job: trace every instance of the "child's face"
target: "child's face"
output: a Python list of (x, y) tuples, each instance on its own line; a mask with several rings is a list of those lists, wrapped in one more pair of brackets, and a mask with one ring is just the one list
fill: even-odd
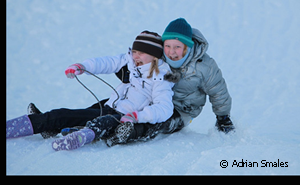
[(169, 39), (171, 40), (165, 40), (164, 43), (164, 52), (167, 57), (174, 61), (177, 61), (183, 58), (184, 47), (185, 45), (181, 42), (179, 40), (173, 39)]
[(153, 62), (155, 57), (146, 53), (135, 50), (132, 50), (132, 56), (136, 66), (141, 66), (152, 62), (152, 60)]

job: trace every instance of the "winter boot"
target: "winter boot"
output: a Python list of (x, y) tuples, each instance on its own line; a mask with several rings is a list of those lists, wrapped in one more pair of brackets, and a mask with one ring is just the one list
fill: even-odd
[(110, 137), (106, 140), (106, 143), (108, 147), (114, 146), (114, 145), (118, 144), (122, 144), (126, 143), (130, 135), (134, 130), (134, 124), (131, 122), (125, 122), (120, 124), (119, 124), (115, 130), (115, 133)]
[(30, 103), (27, 108), (27, 111), (28, 115), (37, 114), (41, 114), (42, 112), (34, 105), (36, 104)]
[(17, 117), (17, 118), (6, 121), (6, 138), (14, 138), (26, 136), (33, 135), (34, 132), (33, 129), (31, 122), (27, 115), (22, 115), (24, 116)]
[(85, 144), (91, 143), (94, 139), (95, 138), (95, 134), (93, 130), (86, 128), (85, 128), (78, 131), (74, 132), (52, 142), (52, 147), (55, 151), (64, 150), (73, 150), (83, 146)]

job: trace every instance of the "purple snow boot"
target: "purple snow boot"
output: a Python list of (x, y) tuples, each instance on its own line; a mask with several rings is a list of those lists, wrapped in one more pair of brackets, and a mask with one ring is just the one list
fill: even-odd
[(27, 115), (24, 115), (19, 117), (6, 121), (6, 138), (14, 138), (26, 136), (33, 135), (33, 128), (30, 120)]
[(55, 151), (64, 150), (73, 150), (83, 146), (85, 144), (92, 142), (95, 137), (95, 134), (93, 130), (86, 128), (85, 128), (78, 131), (74, 132), (52, 142), (52, 147)]

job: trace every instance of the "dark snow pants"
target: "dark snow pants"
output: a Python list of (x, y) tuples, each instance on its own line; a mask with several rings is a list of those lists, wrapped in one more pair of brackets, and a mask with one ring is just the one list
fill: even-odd
[(161, 133), (166, 134), (170, 134), (176, 132), (180, 130), (184, 127), (184, 123), (180, 115), (176, 109), (174, 107), (173, 114), (167, 121), (159, 123), (154, 124), (146, 123), (139, 123), (134, 125), (134, 130), (131, 134), (128, 140), (128, 142), (139, 141), (145, 141), (149, 139), (151, 139), (157, 136), (157, 134)]
[[(59, 133), (61, 129), (70, 127), (81, 126), (85, 126), (87, 122), (88, 121), (92, 120), (100, 115), (100, 107), (98, 103), (97, 103), (93, 105), (92, 106), (85, 109), (65, 109), (67, 108), (55, 109), (44, 113), (38, 114), (28, 115), (29, 118), (32, 124), (33, 128), (35, 134), (44, 132), (45, 131), (53, 131)], [(122, 116), (108, 106), (104, 106), (104, 104), (107, 100), (108, 99), (101, 101), (103, 115), (109, 114), (115, 116), (118, 120)]]
[[(44, 132), (45, 131), (49, 131), (57, 133), (60, 133), (61, 129), (79, 126), (87, 126), (95, 132), (96, 139), (108, 137), (111, 133), (112, 134), (119, 123), (114, 119), (110, 116), (103, 116), (99, 122), (104, 124), (90, 124), (86, 125), (88, 121), (90, 121), (100, 116), (100, 107), (98, 103), (95, 104), (85, 109), (68, 109), (64, 108), (51, 110), (51, 111), (40, 114), (29, 115), (33, 128), (35, 134)], [(184, 124), (180, 117), (180, 115), (175, 108), (173, 114), (167, 121), (160, 123), (153, 124), (147, 123), (139, 123), (134, 125), (134, 130), (131, 134), (129, 138), (128, 142), (137, 141), (145, 141), (149, 139), (153, 138), (159, 133), (170, 134), (178, 131), (183, 128)], [(120, 120), (122, 115), (118, 113), (108, 106), (104, 106), (107, 99), (100, 101), (103, 109), (103, 115), (109, 114)], [(103, 132), (106, 128), (106, 132), (103, 136)]]

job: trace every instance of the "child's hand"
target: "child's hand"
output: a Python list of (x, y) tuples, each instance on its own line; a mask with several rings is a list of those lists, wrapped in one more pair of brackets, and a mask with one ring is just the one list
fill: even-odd
[(216, 126), (218, 130), (223, 132), (227, 134), (228, 132), (233, 131), (234, 131), (235, 127), (234, 127), (232, 122), (228, 115), (224, 115), (226, 116), (216, 116), (217, 118)]
[(86, 68), (81, 64), (77, 63), (76, 63), (77, 64), (73, 64), (66, 69), (65, 72), (66, 76), (69, 78), (73, 79), (76, 76), (74, 75), (79, 75), (85, 72), (83, 71), (85, 70), (81, 70)]
[(119, 120), (123, 123), (127, 122), (136, 123), (138, 122), (138, 113), (139, 112), (135, 111), (131, 113), (128, 113)]

